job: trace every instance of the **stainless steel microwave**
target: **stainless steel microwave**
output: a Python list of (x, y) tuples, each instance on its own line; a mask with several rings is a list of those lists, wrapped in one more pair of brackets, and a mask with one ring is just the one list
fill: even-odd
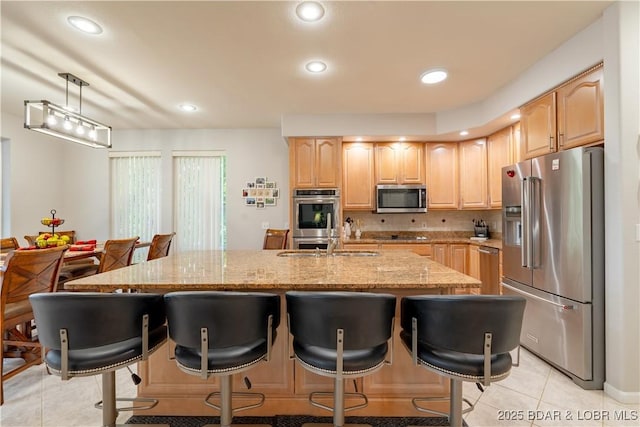
[(376, 213), (423, 213), (427, 212), (427, 195), (426, 186), (422, 185), (382, 185), (380, 184), (376, 186)]

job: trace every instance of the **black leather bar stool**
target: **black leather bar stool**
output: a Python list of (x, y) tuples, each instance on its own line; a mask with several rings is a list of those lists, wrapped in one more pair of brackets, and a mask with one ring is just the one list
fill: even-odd
[[(260, 407), (264, 402), (264, 393), (238, 393), (232, 391), (232, 375), (247, 370), (261, 361), (269, 361), (272, 347), (280, 320), (280, 295), (266, 293), (218, 292), (174, 292), (165, 295), (169, 333), (170, 338), (176, 343), (175, 357), (178, 368), (191, 375), (197, 375), (206, 380), (211, 375), (220, 377), (220, 391), (211, 393), (204, 399), (205, 404), (220, 411), (220, 427), (230, 427), (235, 412)], [(256, 397), (260, 400), (256, 403), (233, 408), (232, 397)], [(210, 401), (214, 397), (219, 399), (219, 404)]]
[(487, 386), (491, 383), (506, 378), (510, 373), (512, 365), (511, 351), (519, 346), (523, 315), (526, 301), (523, 297), (507, 296), (479, 296), (467, 295), (447, 296), (426, 295), (405, 297), (401, 301), (401, 340), (410, 352), (416, 366), (422, 366), (450, 379), (450, 410), (449, 414), (429, 409), (419, 406), (419, 402), (443, 400), (439, 398), (415, 398), (411, 401), (417, 410), (449, 417), (450, 426), (462, 426), (462, 415), (474, 409), (469, 400), (463, 399), (470, 407), (462, 411), (462, 381), (472, 381)]
[[(115, 381), (115, 371), (147, 358), (166, 341), (165, 313), (163, 297), (157, 294), (119, 294), (86, 292), (88, 293), (62, 293), (34, 294), (29, 297), (33, 310), (40, 342), (48, 351), (44, 359), (48, 370), (66, 380), (74, 377), (89, 376), (101, 374), (103, 399), (95, 405), (103, 410), (103, 426), (114, 426), (119, 411), (150, 409), (158, 403), (156, 399), (140, 398), (116, 398)], [(116, 401), (135, 402), (131, 407), (117, 408)]]
[[(392, 361), (386, 359), (392, 334), (396, 300), (394, 295), (359, 292), (290, 292), (286, 293), (289, 330), (293, 337), (293, 350), (295, 359), (304, 368), (319, 375), (334, 378), (333, 408), (319, 402), (313, 399), (327, 393), (315, 392), (310, 394), (309, 401), (313, 405), (333, 412), (333, 424), (322, 424), (344, 427), (345, 412), (366, 407), (368, 402), (366, 396), (361, 393), (344, 393), (344, 380), (366, 376), (373, 373)], [(353, 395), (363, 399), (364, 403), (345, 408), (345, 395)]]

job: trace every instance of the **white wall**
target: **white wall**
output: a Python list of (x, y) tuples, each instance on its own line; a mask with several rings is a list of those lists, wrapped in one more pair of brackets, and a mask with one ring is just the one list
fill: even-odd
[(640, 252), (636, 236), (636, 224), (640, 222), (640, 140), (639, 80), (640, 72), (640, 7), (638, 2), (617, 2), (605, 11), (603, 33), (605, 48), (604, 84), (605, 88), (605, 191), (606, 315), (606, 393), (623, 402), (640, 402), (640, 310), (640, 272), (639, 268)]

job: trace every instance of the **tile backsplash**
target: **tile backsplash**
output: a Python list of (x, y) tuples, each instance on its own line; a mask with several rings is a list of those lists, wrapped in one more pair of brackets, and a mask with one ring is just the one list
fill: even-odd
[(501, 233), (501, 210), (488, 210), (484, 211), (430, 211), (426, 213), (414, 214), (380, 214), (358, 211), (345, 211), (342, 215), (344, 221), (348, 216), (353, 220), (359, 219), (361, 223), (361, 231), (368, 231), (469, 231), (473, 232), (474, 228), (473, 220), (484, 220), (488, 226), (490, 233)]

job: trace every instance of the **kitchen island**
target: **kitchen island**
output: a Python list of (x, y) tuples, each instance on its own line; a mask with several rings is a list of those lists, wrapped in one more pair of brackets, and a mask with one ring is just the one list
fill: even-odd
[[(420, 414), (411, 406), (411, 396), (448, 396), (448, 381), (424, 369), (412, 366), (411, 359), (398, 338), (400, 300), (403, 296), (419, 294), (451, 294), (459, 288), (475, 289), (481, 285), (479, 281), (410, 251), (379, 250), (377, 254), (340, 251), (334, 256), (309, 251), (302, 257), (297, 250), (284, 257), (281, 251), (200, 251), (186, 252), (65, 283), (65, 290), (111, 292), (119, 289), (146, 292), (164, 292), (194, 290), (266, 291), (282, 294), (282, 315), (271, 361), (257, 366), (234, 379), (234, 390), (246, 390), (245, 375), (250, 380), (253, 390), (267, 395), (264, 406), (240, 414), (247, 415), (303, 414), (324, 415), (328, 413), (309, 404), (307, 397), (311, 391), (332, 391), (332, 379), (307, 372), (292, 361), (291, 340), (287, 328), (284, 293), (289, 290), (340, 290), (393, 293), (397, 300), (392, 364), (371, 375), (346, 384), (346, 392), (355, 388), (366, 393), (369, 399), (369, 407), (348, 413), (351, 415), (380, 415), (415, 416)], [(213, 377), (206, 381), (179, 371), (171, 357), (174, 345), (169, 343), (152, 355), (148, 362), (140, 363), (139, 370), (144, 381), (137, 387), (139, 396), (159, 398), (160, 404), (144, 414), (183, 415), (218, 415), (204, 404), (202, 399), (217, 388), (217, 379)], [(447, 411), (447, 401), (432, 406)], [(235, 399), (235, 406), (246, 402)]]

